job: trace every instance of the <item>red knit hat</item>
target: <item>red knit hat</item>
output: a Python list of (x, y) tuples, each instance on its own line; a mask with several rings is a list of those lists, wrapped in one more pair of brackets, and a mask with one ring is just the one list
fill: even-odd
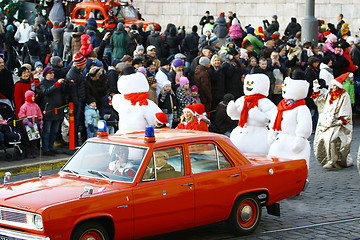
[(25, 100), (28, 102), (34, 102), (32, 100), (32, 96), (36, 94), (31, 90), (27, 90), (25, 93)]
[(168, 125), (168, 119), (165, 113), (161, 112), (159, 112), (155, 114), (155, 117), (156, 121), (162, 124), (164, 124)]
[(219, 17), (225, 17), (225, 13), (223, 12), (222, 11), (219, 15)]
[(188, 110), (189, 111), (194, 115), (195, 115), (195, 111), (196, 113), (194, 106), (192, 105), (188, 105), (184, 107), (186, 108), (183, 109), (183, 111)]
[(203, 115), (201, 114), (205, 113), (205, 108), (203, 104), (201, 103), (197, 103), (193, 105), (194, 108), (196, 113), (199, 115)]
[(79, 52), (77, 52), (73, 58), (73, 61), (74, 65), (79, 67), (85, 65), (87, 61), (87, 59), (84, 55)]
[(332, 84), (338, 86), (339, 88), (343, 88), (343, 82), (346, 80), (350, 73), (348, 72), (349, 73), (345, 73), (343, 74), (331, 81)]

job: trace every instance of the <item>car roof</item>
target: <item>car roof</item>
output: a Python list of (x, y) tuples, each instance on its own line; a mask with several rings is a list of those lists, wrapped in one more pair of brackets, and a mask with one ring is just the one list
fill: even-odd
[(169, 129), (155, 129), (155, 136), (156, 142), (152, 143), (147, 143), (144, 141), (145, 131), (134, 132), (130, 133), (122, 134), (115, 133), (105, 137), (98, 137), (90, 139), (89, 141), (95, 141), (117, 143), (121, 143), (134, 145), (146, 147), (156, 147), (173, 145), (197, 141), (221, 140), (227, 142), (231, 141), (224, 135), (202, 131), (189, 130)]

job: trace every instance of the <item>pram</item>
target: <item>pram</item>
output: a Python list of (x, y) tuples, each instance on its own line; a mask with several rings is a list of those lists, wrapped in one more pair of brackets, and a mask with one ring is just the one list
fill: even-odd
[[(4, 144), (0, 145), (0, 150), (4, 150), (5, 160), (9, 161), (14, 160), (20, 160), (24, 158), (25, 154), (24, 148), (21, 144), (21, 135), (20, 122), (16, 121), (15, 127), (11, 121), (17, 120), (15, 115), (14, 109), (9, 99), (0, 99), (0, 113), (4, 120), (7, 120), (8, 124), (0, 127), (5, 129), (11, 134), (5, 134)], [(7, 149), (14, 148), (12, 153)]]

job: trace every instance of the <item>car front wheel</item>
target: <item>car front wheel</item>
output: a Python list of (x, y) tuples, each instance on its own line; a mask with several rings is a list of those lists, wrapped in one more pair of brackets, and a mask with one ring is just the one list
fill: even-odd
[(71, 240), (108, 240), (110, 239), (106, 230), (102, 225), (94, 221), (90, 221), (82, 224), (75, 229), (72, 235)]
[(228, 220), (227, 221), (228, 226), (229, 226), (231, 231), (236, 235), (247, 235), (252, 233), (257, 227), (260, 221), (261, 217), (262, 210), (260, 202), (257, 196), (253, 194), (246, 194), (239, 197), (235, 202), (232, 211)]

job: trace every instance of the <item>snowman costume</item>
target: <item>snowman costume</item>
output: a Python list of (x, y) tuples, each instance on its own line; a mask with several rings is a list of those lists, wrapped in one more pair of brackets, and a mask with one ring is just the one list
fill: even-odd
[(156, 113), (161, 112), (161, 109), (152, 101), (148, 99), (149, 93), (149, 86), (146, 78), (143, 74), (139, 72), (135, 72), (135, 69), (132, 67), (128, 67), (124, 69), (124, 74), (119, 79), (117, 83), (118, 91), (121, 93), (114, 95), (112, 103), (115, 110), (118, 112), (119, 118), (118, 130), (117, 133), (125, 133), (137, 131), (141, 131), (145, 130), (146, 125), (154, 125), (154, 117)]
[(353, 161), (350, 154), (350, 144), (351, 146), (353, 128), (352, 123), (352, 112), (350, 96), (343, 88), (342, 84), (350, 73), (346, 73), (331, 81), (332, 86), (331, 90), (323, 89), (320, 90), (318, 84), (314, 84), (314, 90), (312, 97), (318, 108), (322, 108), (322, 110), (319, 114), (319, 119), (314, 140), (314, 153), (317, 160), (322, 164), (324, 169), (330, 169), (335, 168), (348, 167), (353, 165)]
[(239, 150), (246, 153), (250, 153), (267, 154), (269, 147), (267, 141), (268, 129), (267, 127), (270, 121), (273, 112), (275, 111), (276, 107), (267, 97), (269, 92), (270, 85), (270, 81), (267, 75), (263, 74), (258, 68), (255, 72), (246, 76), (244, 82), (244, 90), (245, 96), (243, 96), (234, 101), (229, 102), (226, 110), (229, 117), (233, 120), (239, 120), (238, 126), (230, 133), (230, 139)]
[(289, 77), (285, 78), (282, 93), (283, 99), (277, 107), (277, 110), (272, 117), (270, 125), (270, 129), (268, 137), (268, 142), (270, 145), (268, 155), (276, 157), (281, 157), (291, 159), (305, 159), (307, 163), (307, 167), (309, 168), (310, 154), (310, 144), (308, 140), (312, 132), (312, 120), (310, 110), (305, 104), (305, 99), (307, 95), (309, 87), (309, 83), (304, 79), (304, 73), (301, 71), (294, 71), (293, 79)]

